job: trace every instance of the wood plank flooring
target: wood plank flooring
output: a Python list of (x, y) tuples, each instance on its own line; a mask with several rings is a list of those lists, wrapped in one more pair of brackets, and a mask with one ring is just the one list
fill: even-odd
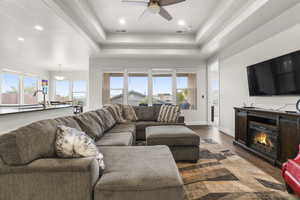
[(217, 128), (209, 126), (188, 126), (200, 135), (200, 137), (205, 138), (210, 138), (229, 149), (233, 152), (240, 156), (265, 172), (276, 179), (277, 180), (283, 183), (283, 180), (281, 176), (281, 171), (279, 168), (275, 167), (267, 162), (248, 152), (237, 146), (232, 144), (234, 138), (223, 133), (218, 130)]

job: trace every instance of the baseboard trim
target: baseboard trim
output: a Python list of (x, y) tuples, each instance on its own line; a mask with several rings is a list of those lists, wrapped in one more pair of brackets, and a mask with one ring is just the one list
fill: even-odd
[(234, 137), (235, 136), (234, 131), (233, 131), (230, 129), (222, 127), (219, 127), (219, 131), (220, 131), (227, 135)]
[(207, 121), (194, 121), (190, 122), (185, 122), (186, 125), (192, 125), (190, 126), (197, 125), (208, 125)]

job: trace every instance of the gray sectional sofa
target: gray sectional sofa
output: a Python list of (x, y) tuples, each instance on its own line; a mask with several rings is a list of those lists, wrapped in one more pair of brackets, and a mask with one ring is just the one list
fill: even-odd
[[(39, 121), (0, 136), (0, 199), (7, 200), (102, 200), (136, 200), (140, 199), (149, 200), (178, 200), (183, 199), (183, 184), (171, 152), (167, 146), (134, 146), (136, 140), (145, 140), (145, 127), (169, 124), (156, 122), (158, 111), (158, 107), (136, 107), (136, 112), (140, 120), (136, 122), (118, 124), (108, 119), (108, 115), (102, 109), (85, 113), (79, 116), (71, 116), (54, 119)], [(99, 149), (104, 154), (105, 170), (101, 171), (95, 159), (91, 158), (61, 159), (56, 156), (54, 145), (57, 128), (60, 124), (81, 130), (94, 138)], [(97, 124), (106, 118), (105, 131)], [(176, 124), (185, 124), (182, 116)]]

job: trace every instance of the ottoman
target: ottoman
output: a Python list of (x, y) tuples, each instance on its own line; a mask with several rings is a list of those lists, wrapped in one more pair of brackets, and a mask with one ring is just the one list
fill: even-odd
[(188, 161), (197, 162), (199, 158), (199, 152), (200, 138), (195, 132), (188, 128), (184, 126), (177, 126), (152, 126), (146, 128), (146, 141), (147, 145), (167, 145), (170, 149), (172, 153), (175, 160), (178, 161)]
[(99, 147), (99, 150), (103, 153), (104, 157), (105, 168), (102, 175), (94, 188), (94, 200), (142, 200), (184, 200), (184, 195), (183, 182), (179, 173), (178, 169), (170, 151), (167, 146), (129, 146), (127, 147)]

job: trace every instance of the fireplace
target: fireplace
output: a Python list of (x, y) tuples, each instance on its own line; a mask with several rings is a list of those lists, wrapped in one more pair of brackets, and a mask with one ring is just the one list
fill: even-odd
[(278, 131), (276, 126), (271, 125), (253, 121), (249, 121), (249, 132), (250, 134), (248, 140), (249, 147), (255, 151), (259, 153), (264, 157), (269, 159), (270, 160), (276, 160), (277, 156), (278, 140)]

